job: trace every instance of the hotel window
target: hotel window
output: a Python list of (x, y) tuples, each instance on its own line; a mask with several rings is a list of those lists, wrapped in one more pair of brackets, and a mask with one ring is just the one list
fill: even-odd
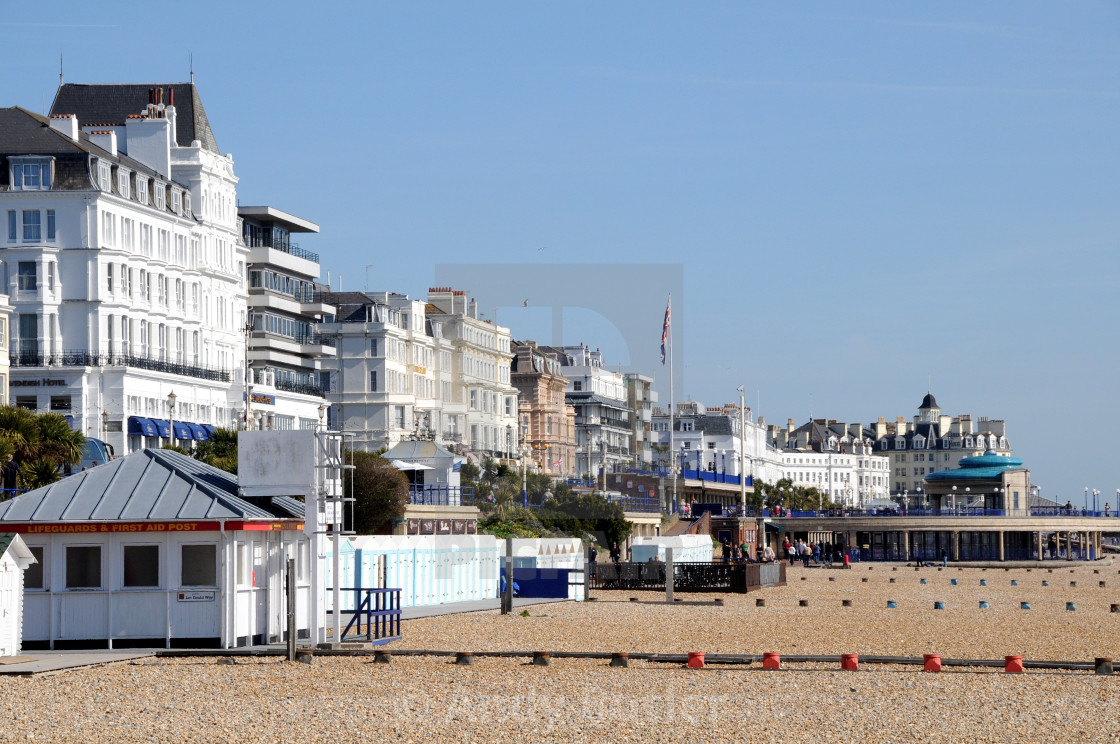
[(8, 218), (8, 241), (16, 241), (18, 233), (17, 228), (17, 212), (14, 210), (8, 210), (7, 214)]
[(47, 217), (47, 241), (53, 242), (56, 238), (56, 215), (55, 210), (50, 209), (46, 211)]
[(148, 204), (148, 180), (145, 178), (137, 178), (137, 200), (144, 204)]
[(37, 268), (34, 261), (21, 261), (17, 263), (18, 279), (17, 287), (21, 291), (37, 291)]
[(126, 588), (145, 588), (158, 587), (160, 583), (159, 545), (124, 545), (123, 550), (123, 571), (122, 586)]
[(191, 205), (191, 195), (189, 192), (185, 192), (183, 197), (184, 201), (184, 211), (185, 215), (189, 216), (192, 214)]
[(99, 161), (98, 168), (98, 179), (100, 191), (111, 191), (111, 168), (109, 162)]
[(172, 190), (172, 211), (177, 214), (181, 213), (181, 193), (177, 190)]
[(117, 183), (118, 185), (118, 191), (121, 196), (127, 199), (130, 195), (129, 180), (129, 175), (127, 171), (118, 171)]
[(378, 339), (370, 339), (370, 357), (378, 357)]
[(111, 294), (114, 293), (114, 264), (109, 264), (106, 266), (107, 286), (107, 292)]
[(25, 210), (22, 212), (23, 238), (23, 242), (37, 242), (41, 240), (41, 213), (37, 210)]
[(51, 161), (47, 159), (33, 159), (27, 160), (16, 158), (11, 158), (11, 190), (47, 190), (51, 188)]
[(163, 210), (165, 207), (165, 186), (160, 183), (156, 183), (153, 189), (154, 193), (155, 205), (156, 209)]
[(370, 392), (378, 392), (378, 379), (376, 370), (372, 370), (370, 373)]

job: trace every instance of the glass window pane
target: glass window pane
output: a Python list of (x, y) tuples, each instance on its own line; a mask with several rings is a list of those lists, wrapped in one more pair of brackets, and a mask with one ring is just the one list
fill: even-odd
[(181, 545), (181, 586), (217, 586), (216, 558), (216, 544), (204, 544), (202, 545)]
[(31, 565), (24, 571), (24, 587), (27, 589), (40, 589), (44, 588), (43, 580), (44, 574), (44, 547), (40, 546), (29, 546), (29, 549), (37, 561)]
[(101, 546), (67, 546), (66, 551), (66, 588), (71, 589), (100, 589), (102, 585), (101, 578)]
[(155, 545), (125, 545), (123, 552), (123, 587), (159, 587), (159, 547)]

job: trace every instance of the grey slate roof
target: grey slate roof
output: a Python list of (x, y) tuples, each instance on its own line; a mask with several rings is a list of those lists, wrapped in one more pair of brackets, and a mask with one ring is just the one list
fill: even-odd
[(425, 440), (402, 440), (389, 450), (384, 453), (383, 457), (388, 460), (402, 460), (409, 461), (419, 459), (435, 459), (440, 458), (453, 459), (454, 455), (447, 450), (431, 441)]
[(216, 153), (220, 152), (196, 87), (193, 83), (147, 83), (143, 84), (63, 84), (58, 90), (50, 111), (51, 115), (75, 114), (80, 126), (99, 125), (124, 125), (128, 116), (141, 114), (149, 103), (149, 89), (162, 88), (164, 92), (163, 103), (169, 103), (170, 91), (175, 90), (176, 126), (175, 138), (178, 146), (187, 147), (194, 140), (199, 140), (204, 148)]
[(254, 504), (237, 496), (238, 484), (235, 476), (174, 451), (155, 449), (144, 449), (0, 503), (0, 528), (5, 523), (31, 522), (253, 519), (303, 518), (303, 504), (287, 497), (273, 498), (266, 503)]
[[(79, 139), (74, 141), (64, 134), (51, 128), (48, 119), (38, 114), (19, 107), (0, 108), (0, 158), (23, 155), (40, 155), (78, 161), (76, 167), (67, 169), (65, 173), (79, 173), (79, 178), (67, 178), (61, 170), (57, 171), (52, 190), (78, 189), (87, 190), (95, 187), (90, 178), (88, 159), (90, 154), (108, 161), (116, 161), (135, 172), (140, 172), (159, 179), (167, 179), (148, 166), (122, 153), (115, 157), (92, 142), (87, 132), (79, 131)], [(0, 185), (7, 185), (8, 175), (5, 168), (0, 174)]]

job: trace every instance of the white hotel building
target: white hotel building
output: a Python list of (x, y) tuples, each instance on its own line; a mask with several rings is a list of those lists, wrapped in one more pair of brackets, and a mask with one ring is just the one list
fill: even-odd
[(58, 89), (50, 120), (20, 108), (0, 109), (0, 214), (5, 221), (0, 237), (3, 278), (14, 309), (11, 326), (12, 366), (10, 404), (67, 415), (87, 435), (106, 439), (119, 454), (169, 441), (168, 395), (176, 393), (175, 440), (204, 439), (212, 426), (235, 426), (243, 409), (246, 307), (245, 281), (247, 250), (240, 237), (233, 158), (219, 150), (194, 85), (67, 85)]
[(374, 451), (412, 437), (430, 438), (457, 453), (513, 460), (519, 448), (518, 391), (510, 382), (511, 353), (509, 329), (478, 318), (477, 304), (462, 291), (445, 288), (432, 288), (426, 302), (395, 293), (330, 292), (322, 299), (338, 309), (333, 321), (318, 326), (323, 343), (333, 345), (335, 356), (322, 359), (331, 407), (330, 426), (354, 434), (356, 447)]

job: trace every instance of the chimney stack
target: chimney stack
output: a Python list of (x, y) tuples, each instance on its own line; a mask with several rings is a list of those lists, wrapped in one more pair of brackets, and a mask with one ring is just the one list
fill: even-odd
[(61, 132), (72, 140), (77, 141), (79, 137), (79, 124), (76, 115), (72, 114), (65, 114), (51, 116), (50, 123), (51, 129)]

